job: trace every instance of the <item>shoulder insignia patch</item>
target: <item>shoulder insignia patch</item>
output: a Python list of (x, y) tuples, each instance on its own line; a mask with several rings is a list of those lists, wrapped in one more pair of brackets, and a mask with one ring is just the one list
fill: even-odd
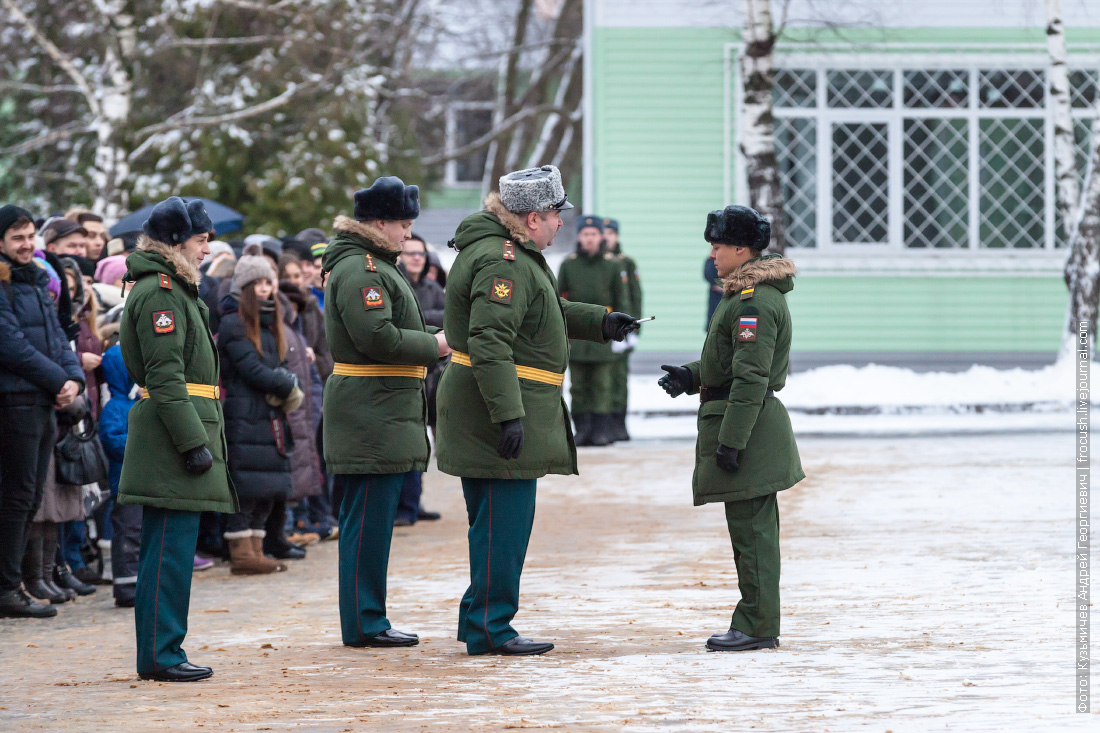
[(362, 288), (362, 293), (365, 309), (382, 307), (384, 303), (383, 289), (379, 284)]
[(621, 279), (623, 283), (628, 283), (629, 281), (629, 276), (627, 271), (622, 269), (621, 274)]
[(165, 334), (172, 333), (175, 329), (174, 314), (172, 310), (155, 312), (152, 314), (154, 330), (155, 334)]
[(754, 295), (754, 285), (741, 291), (740, 295), (740, 299), (742, 301), (751, 299)]
[(373, 260), (373, 256), (370, 254), (366, 254), (364, 263), (365, 267), (365, 270), (373, 272), (376, 271), (376, 266)]
[(510, 241), (503, 241), (503, 259), (510, 261), (514, 261), (515, 259), (514, 244)]
[(504, 304), (510, 304), (512, 299), (513, 283), (507, 279), (497, 278), (493, 282), (492, 289), (490, 296), (490, 300)]
[(757, 316), (740, 316), (737, 331), (737, 341), (742, 342), (751, 342), (756, 340), (757, 330)]
[(172, 288), (171, 279), (168, 275), (164, 273), (159, 273), (159, 281), (160, 287), (166, 289), (171, 290)]

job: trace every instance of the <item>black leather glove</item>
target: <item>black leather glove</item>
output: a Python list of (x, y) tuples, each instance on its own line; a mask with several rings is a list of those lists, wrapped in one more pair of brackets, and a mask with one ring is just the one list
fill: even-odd
[(719, 444), (716, 451), (716, 461), (718, 466), (723, 470), (730, 473), (736, 472), (739, 468), (738, 457), (739, 452), (737, 448), (732, 448)]
[(209, 470), (213, 464), (213, 456), (205, 445), (188, 450), (183, 454), (185, 469), (190, 473), (196, 475), (200, 475)]
[(610, 312), (605, 315), (602, 322), (602, 332), (605, 339), (617, 341), (622, 341), (626, 339), (627, 335), (638, 329), (640, 325), (636, 319), (627, 314), (619, 312)]
[(658, 383), (670, 396), (674, 398), (689, 391), (693, 385), (693, 377), (689, 368), (669, 365), (663, 365), (660, 367), (668, 373), (659, 379)]
[(514, 459), (520, 457), (524, 444), (524, 430), (520, 417), (501, 422), (501, 436), (498, 445), (498, 455), (504, 459)]

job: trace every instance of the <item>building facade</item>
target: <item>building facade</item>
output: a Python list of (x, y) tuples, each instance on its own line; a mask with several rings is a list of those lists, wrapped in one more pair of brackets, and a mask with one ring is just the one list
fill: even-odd
[[(840, 359), (863, 356), (899, 363), (928, 356), (1023, 364), (1051, 359), (1060, 344), (1068, 299), (1061, 275), (1067, 252), (1055, 203), (1052, 120), (1047, 79), (1044, 2), (980, 0), (964, 4), (935, 0), (918, 4), (889, 0), (873, 3), (811, 3), (794, 0), (775, 57), (776, 144), (785, 196), (789, 254), (801, 272), (789, 301), (795, 321), (794, 352)], [(647, 311), (660, 316), (642, 338), (644, 351), (696, 351), (702, 342), (706, 287), (701, 271), (708, 249), (701, 236), (707, 211), (748, 199), (738, 144), (740, 3), (709, 4), (674, 0), (594, 0), (589, 11), (589, 163), (586, 178), (587, 209), (621, 220), (624, 247), (639, 261), (646, 284)], [(1067, 41), (1080, 174), (1084, 175), (1100, 70), (1100, 4), (1065, 0)], [(833, 17), (813, 17), (826, 4)]]

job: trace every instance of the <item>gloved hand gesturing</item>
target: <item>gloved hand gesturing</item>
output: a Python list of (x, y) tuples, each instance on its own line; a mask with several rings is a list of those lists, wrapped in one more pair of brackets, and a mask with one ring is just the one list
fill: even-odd
[(658, 383), (670, 396), (674, 398), (689, 391), (693, 385), (693, 377), (689, 368), (669, 365), (663, 365), (660, 367), (668, 373), (659, 379)]
[(737, 448), (732, 448), (719, 444), (716, 451), (716, 461), (718, 466), (723, 470), (730, 473), (736, 472), (739, 468), (738, 457), (739, 452)]
[(603, 317), (602, 326), (602, 331), (604, 338), (616, 341), (622, 341), (626, 339), (627, 335), (638, 329), (640, 325), (636, 319), (627, 314), (619, 312), (610, 312)]
[(504, 459), (513, 459), (518, 458), (522, 451), (524, 444), (524, 429), (520, 418), (510, 419), (501, 422), (501, 436), (498, 445), (498, 455)]
[(200, 475), (209, 470), (213, 464), (213, 457), (210, 451), (204, 445), (188, 450), (183, 454), (185, 469), (190, 473), (196, 475)]

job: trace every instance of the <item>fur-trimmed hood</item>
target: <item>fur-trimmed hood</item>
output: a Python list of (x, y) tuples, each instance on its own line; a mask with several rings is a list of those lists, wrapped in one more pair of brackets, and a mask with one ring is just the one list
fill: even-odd
[(179, 247), (169, 245), (151, 238), (144, 234), (139, 237), (136, 247), (136, 251), (148, 252), (157, 254), (164, 258), (167, 262), (183, 280), (197, 287), (201, 279), (201, 275), (198, 269), (184, 258)]
[(5, 262), (0, 262), (0, 282), (11, 282), (11, 269), (9, 265)]
[(494, 215), (508, 231), (513, 241), (517, 243), (527, 243), (529, 239), (523, 217), (506, 209), (501, 201), (500, 194), (493, 192), (484, 201), (484, 209)]
[[(737, 269), (723, 280), (724, 294), (732, 294), (762, 282), (771, 282), (779, 288), (783, 293), (791, 289), (790, 279), (796, 275), (796, 268), (793, 261), (778, 254), (773, 254), (750, 260)], [(787, 288), (781, 286), (782, 281), (786, 281)]]
[(336, 231), (340, 231), (356, 235), (365, 239), (379, 249), (384, 251), (398, 253), (403, 249), (400, 244), (395, 245), (385, 238), (379, 230), (374, 227), (342, 214), (335, 219), (333, 227)]

